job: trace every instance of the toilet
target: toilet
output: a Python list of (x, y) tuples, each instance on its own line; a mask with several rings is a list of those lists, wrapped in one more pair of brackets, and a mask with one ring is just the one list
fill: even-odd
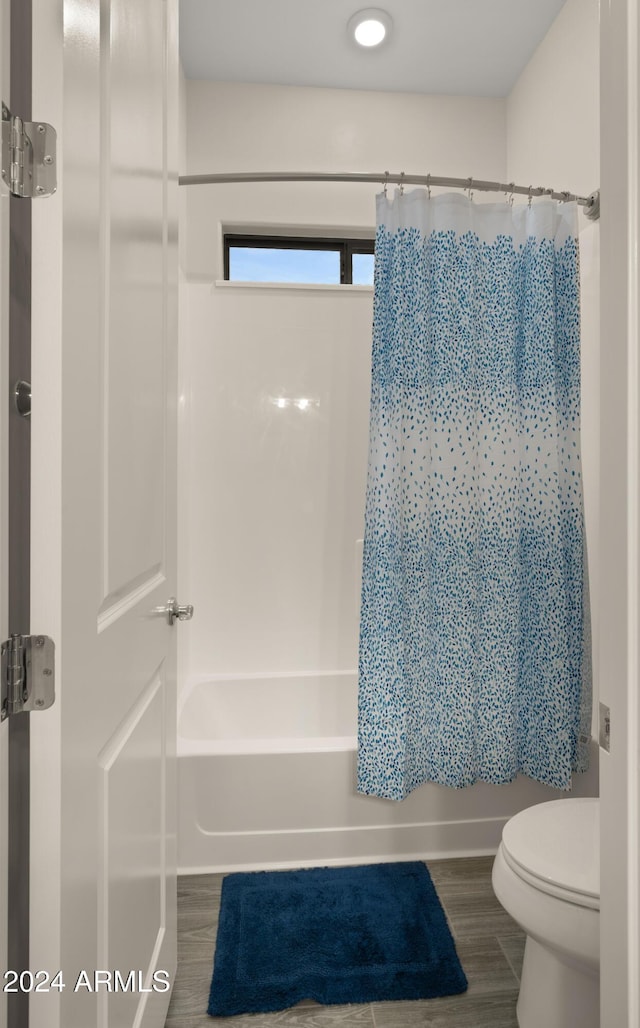
[(501, 844), (493, 865), (492, 882), (495, 894), (501, 904), (527, 934), (517, 1012), (519, 1028), (599, 1028), (599, 913), (600, 891), (599, 856), (599, 800), (595, 798), (572, 798), (543, 803), (522, 811), (509, 820), (503, 830)]

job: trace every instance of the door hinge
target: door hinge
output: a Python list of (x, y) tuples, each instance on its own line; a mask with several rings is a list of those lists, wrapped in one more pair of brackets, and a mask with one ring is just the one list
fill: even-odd
[(52, 126), (44, 122), (30, 122), (13, 115), (3, 102), (2, 107), (2, 177), (10, 191), (11, 195), (24, 198), (45, 197), (55, 193), (57, 186), (56, 161), (56, 131)]
[(54, 702), (54, 673), (55, 645), (52, 639), (46, 636), (32, 636), (12, 635), (10, 639), (2, 643), (0, 648), (1, 660), (1, 698), (0, 717), (1, 721), (16, 713), (48, 709)]

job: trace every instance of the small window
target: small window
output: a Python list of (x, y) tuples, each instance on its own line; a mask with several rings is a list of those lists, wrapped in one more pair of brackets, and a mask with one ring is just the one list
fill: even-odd
[(224, 277), (226, 281), (341, 285), (346, 284), (373, 285), (374, 240), (313, 237), (293, 237), (258, 235), (241, 235), (229, 233), (224, 235)]
[(370, 250), (358, 249), (354, 251), (352, 257), (352, 283), (360, 285), (372, 285), (374, 280), (374, 262), (373, 243)]

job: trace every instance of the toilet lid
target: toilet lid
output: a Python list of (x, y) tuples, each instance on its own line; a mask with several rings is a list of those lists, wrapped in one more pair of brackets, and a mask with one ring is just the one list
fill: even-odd
[(504, 854), (513, 870), (542, 891), (563, 897), (577, 904), (598, 908), (600, 892), (599, 825), (599, 800), (595, 798), (571, 799), (543, 803), (522, 811), (509, 820), (503, 830), (502, 841)]

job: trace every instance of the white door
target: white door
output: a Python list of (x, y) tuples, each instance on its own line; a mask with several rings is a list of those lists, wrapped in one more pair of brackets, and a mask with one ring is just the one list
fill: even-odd
[(177, 4), (172, 0), (64, 0), (64, 27), (55, 0), (40, 0), (34, 7), (34, 108), (42, 119), (59, 123), (60, 190), (47, 208), (34, 209), (34, 310), (33, 401), (34, 509), (32, 590), (42, 632), (58, 619), (57, 706), (42, 715), (33, 741), (32, 894), (42, 901), (32, 906), (32, 959), (52, 973), (60, 967), (63, 990), (32, 997), (32, 1024), (72, 1028), (161, 1028), (176, 964), (175, 891), (175, 660), (177, 625), (158, 612), (176, 592), (177, 163)]

